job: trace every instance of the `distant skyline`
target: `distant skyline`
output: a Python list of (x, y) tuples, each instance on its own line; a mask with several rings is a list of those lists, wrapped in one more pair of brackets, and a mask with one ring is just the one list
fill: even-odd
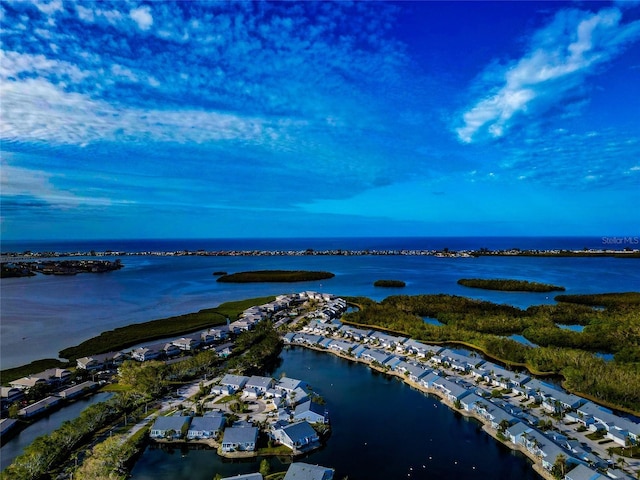
[(183, 238), (401, 236), (640, 236), (640, 2), (254, 2), (68, 2), (54, 1), (0, 3), (1, 50), (0, 57), (1, 239)]

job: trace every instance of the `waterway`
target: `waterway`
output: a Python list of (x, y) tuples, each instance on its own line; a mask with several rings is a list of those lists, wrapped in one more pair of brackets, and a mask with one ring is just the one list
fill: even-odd
[[(275, 378), (286, 372), (287, 376), (305, 380), (326, 400), (333, 431), (325, 447), (300, 460), (335, 468), (337, 480), (347, 476), (352, 480), (422, 479), (426, 480), (458, 478), (484, 480), (539, 479), (527, 458), (504, 447), (482, 431), (479, 423), (461, 416), (443, 405), (435, 398), (414, 390), (396, 378), (373, 372), (366, 366), (352, 363), (329, 354), (298, 348), (285, 349), (281, 355), (282, 363), (272, 374)], [(218, 472), (225, 476), (258, 471), (260, 459), (241, 462), (224, 461), (211, 450), (165, 450), (148, 447), (132, 470), (133, 480), (211, 480)], [(270, 459), (273, 471), (286, 470), (286, 465), (277, 459)]]
[[(24, 278), (1, 279), (0, 308), (2, 312), (0, 362), (3, 368), (18, 366), (43, 357), (56, 358), (59, 351), (107, 330), (134, 323), (185, 313), (216, 306), (226, 301), (310, 290), (326, 292), (347, 296), (361, 295), (380, 300), (391, 293), (387, 290), (373, 287), (375, 280), (390, 278), (405, 281), (407, 286), (392, 293), (411, 295), (437, 293), (456, 294), (525, 308), (531, 305), (554, 303), (554, 295), (541, 293), (488, 291), (463, 287), (456, 283), (459, 278), (491, 277), (530, 280), (566, 286), (566, 294), (640, 290), (640, 271), (638, 259), (596, 258), (485, 257), (473, 258), (444, 258), (411, 256), (211, 257), (141, 257), (123, 257), (124, 269), (104, 274), (82, 274), (74, 276), (39, 276)], [(216, 271), (234, 272), (262, 269), (326, 270), (335, 273), (335, 277), (327, 280), (289, 284), (240, 284), (218, 283), (212, 273)]]
[(0, 470), (4, 470), (28, 446), (38, 437), (48, 434), (60, 427), (63, 422), (77, 418), (83, 410), (93, 404), (105, 401), (112, 396), (112, 393), (98, 393), (89, 397), (79, 399), (42, 418), (37, 420), (19, 433), (0, 448)]

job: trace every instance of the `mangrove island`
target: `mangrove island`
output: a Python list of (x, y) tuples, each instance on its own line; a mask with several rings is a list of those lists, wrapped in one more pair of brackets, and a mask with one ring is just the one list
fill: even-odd
[(466, 287), (490, 290), (508, 291), (529, 292), (543, 293), (555, 291), (565, 291), (565, 287), (542, 283), (523, 280), (507, 279), (461, 279), (456, 283)]
[(220, 276), (217, 280), (218, 282), (239, 283), (281, 282), (285, 283), (321, 280), (332, 278), (336, 275), (330, 272), (318, 271), (309, 271), (269, 270), (263, 270), (259, 271), (253, 271), (241, 272)]
[(407, 284), (403, 281), (397, 280), (376, 280), (373, 285), (376, 287), (405, 287), (406, 285)]

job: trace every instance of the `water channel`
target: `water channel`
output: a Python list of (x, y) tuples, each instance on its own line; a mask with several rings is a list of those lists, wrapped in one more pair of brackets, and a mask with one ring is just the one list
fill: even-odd
[[(459, 478), (484, 480), (488, 478), (499, 480), (515, 479), (530, 480), (539, 478), (525, 457), (506, 448), (483, 432), (479, 423), (465, 418), (444, 406), (436, 399), (415, 390), (395, 378), (372, 372), (367, 366), (352, 363), (329, 354), (312, 351), (298, 347), (286, 349), (281, 355), (282, 363), (272, 375), (277, 378), (284, 372), (290, 377), (302, 379), (310, 383), (315, 391), (325, 398), (330, 414), (333, 432), (324, 448), (309, 455), (304, 461), (336, 468), (335, 479), (341, 479), (348, 475), (350, 480), (425, 479)], [(133, 480), (210, 480), (217, 472), (225, 476), (258, 471), (260, 459), (241, 462), (224, 461), (212, 451), (174, 448), (170, 451), (149, 446), (131, 472)], [(286, 470), (286, 464), (274, 458), (270, 460), (273, 471)]]
[(4, 470), (29, 445), (38, 437), (50, 433), (60, 427), (63, 422), (77, 418), (83, 410), (93, 404), (105, 401), (112, 396), (112, 393), (98, 393), (89, 397), (79, 399), (53, 412), (45, 417), (38, 420), (21, 431), (0, 448), (0, 470)]

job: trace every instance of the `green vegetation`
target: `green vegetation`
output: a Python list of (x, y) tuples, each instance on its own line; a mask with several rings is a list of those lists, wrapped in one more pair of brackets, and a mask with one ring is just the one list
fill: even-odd
[(321, 271), (298, 271), (276, 270), (263, 270), (261, 271), (254, 271), (240, 272), (222, 276), (217, 279), (218, 282), (239, 283), (274, 282), (297, 282), (321, 280), (335, 277), (333, 273)]
[(282, 341), (279, 334), (274, 327), (272, 321), (262, 321), (257, 324), (253, 330), (242, 332), (236, 339), (234, 351), (243, 352), (241, 355), (232, 355), (228, 363), (228, 367), (246, 373), (260, 373), (274, 366), (282, 347)]
[(54, 359), (40, 359), (32, 362), (26, 365), (7, 369), (0, 372), (0, 376), (2, 380), (2, 384), (7, 384), (12, 381), (26, 376), (52, 368), (67, 368), (69, 363)]
[(209, 327), (224, 324), (227, 318), (235, 320), (242, 311), (251, 306), (267, 303), (271, 301), (276, 297), (272, 296), (224, 303), (217, 307), (168, 318), (135, 324), (104, 332), (74, 347), (66, 348), (60, 352), (60, 356), (71, 360), (95, 354), (119, 350), (147, 341), (177, 336)]
[(600, 440), (604, 438), (605, 432), (601, 430), (600, 431), (596, 431), (592, 433), (584, 435), (589, 439), (595, 441)]
[(60, 465), (72, 450), (104, 426), (109, 424), (123, 414), (131, 411), (140, 406), (142, 399), (127, 395), (118, 395), (108, 401), (95, 404), (83, 410), (79, 417), (63, 423), (61, 427), (49, 434), (37, 438), (32, 444), (25, 448), (22, 454), (16, 458), (10, 466), (3, 470), (0, 476), (3, 480), (35, 480), (52, 476), (51, 471), (56, 465)]
[(374, 282), (374, 286), (377, 287), (405, 287), (406, 285), (407, 284), (403, 281), (397, 280), (378, 280)]
[(588, 294), (584, 295), (559, 295), (555, 297), (555, 300), (559, 302), (566, 302), (583, 305), (607, 307), (621, 307), (635, 305), (640, 305), (640, 292), (627, 292), (623, 293)]
[(125, 361), (119, 369), (119, 383), (129, 387), (133, 393), (151, 398), (159, 397), (165, 389), (173, 383), (181, 383), (192, 379), (211, 370), (222, 362), (215, 352), (211, 350), (207, 350), (187, 358), (183, 361), (167, 365), (163, 362), (157, 361), (138, 362), (134, 361)]
[[(380, 302), (360, 298), (348, 299), (360, 307), (359, 311), (346, 314), (343, 318), (344, 322), (367, 327), (374, 327), (408, 336), (429, 343), (456, 343), (480, 350), (489, 356), (508, 364), (527, 367), (533, 373), (557, 374), (564, 377), (564, 386), (569, 390), (610, 406), (635, 412), (640, 412), (640, 363), (637, 359), (640, 346), (640, 305), (634, 301), (636, 294), (606, 296), (608, 307), (599, 311), (583, 304), (582, 297), (568, 296), (566, 301), (557, 305), (532, 306), (524, 310), (515, 307), (450, 295), (391, 296)], [(519, 334), (541, 347), (531, 348), (504, 336)], [(555, 323), (586, 325), (582, 332), (562, 330)], [(592, 352), (607, 352), (615, 354), (615, 362), (606, 362)], [(422, 320), (424, 316), (437, 318), (444, 326), (429, 325)], [(568, 303), (577, 297), (578, 303)]]
[(116, 480), (123, 480), (129, 477), (127, 469), (127, 465), (131, 459), (140, 451), (145, 440), (148, 429), (143, 429), (131, 438), (127, 439), (125, 435), (116, 435), (108, 438), (102, 442), (95, 445), (84, 460), (81, 466), (73, 472), (73, 478), (79, 480), (99, 480), (103, 479)]
[(636, 459), (640, 458), (640, 445), (632, 445), (634, 446), (629, 445), (624, 447), (621, 446), (617, 447), (610, 447), (610, 453), (624, 457), (631, 458), (636, 458)]
[(523, 280), (505, 279), (460, 279), (457, 283), (466, 287), (493, 290), (508, 291), (539, 292), (565, 291), (565, 287)]

